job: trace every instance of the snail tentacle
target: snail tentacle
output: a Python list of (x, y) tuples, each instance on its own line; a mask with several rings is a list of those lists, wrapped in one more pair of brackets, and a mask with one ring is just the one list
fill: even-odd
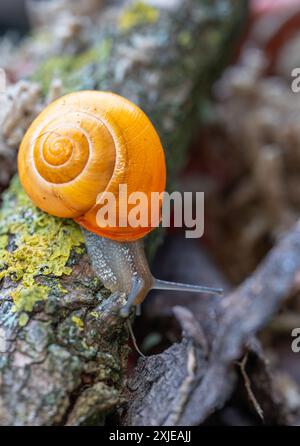
[(154, 282), (152, 289), (161, 290), (165, 290), (182, 291), (199, 293), (214, 294), (222, 295), (223, 293), (223, 289), (198, 285), (180, 283), (165, 281), (157, 279), (155, 279)]

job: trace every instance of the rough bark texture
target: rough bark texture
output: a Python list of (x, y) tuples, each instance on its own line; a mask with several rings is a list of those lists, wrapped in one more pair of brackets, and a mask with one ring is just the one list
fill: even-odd
[[(1, 270), (0, 333), (0, 425), (40, 425), (102, 423), (105, 414), (122, 401), (128, 349), (126, 325), (119, 318), (116, 310), (123, 302), (118, 295), (109, 295), (95, 276), (86, 252), (79, 228), (71, 222), (50, 217), (33, 207), (15, 179), (4, 199), (0, 227)], [(229, 0), (213, 1), (181, 0), (159, 9), (148, 24), (146, 18), (141, 18), (136, 26), (126, 2), (118, 2), (127, 20), (103, 22), (93, 57), (71, 58), (60, 72), (67, 90), (92, 88), (113, 90), (136, 102), (147, 112), (157, 127), (167, 151), (169, 171), (174, 175), (183, 161), (192, 123), (197, 121), (195, 111), (207, 93), (208, 82), (223, 56), (225, 44), (244, 8), (244, 2)], [(35, 78), (42, 80), (47, 90), (46, 77), (60, 65), (56, 57), (42, 65)], [(154, 249), (155, 243), (150, 241), (149, 246)], [(174, 346), (174, 351), (184, 347)]]

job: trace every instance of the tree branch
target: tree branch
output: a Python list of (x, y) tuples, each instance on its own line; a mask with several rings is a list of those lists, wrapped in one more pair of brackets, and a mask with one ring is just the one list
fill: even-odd
[[(129, 401), (123, 423), (130, 425), (162, 425), (171, 420), (174, 425), (197, 425), (204, 421), (209, 415), (222, 406), (231, 394), (234, 382), (236, 362), (240, 357), (248, 341), (267, 324), (294, 287), (300, 267), (300, 224), (298, 223), (270, 252), (251, 277), (234, 291), (221, 300), (213, 299), (204, 299), (201, 308), (201, 320), (207, 321), (202, 326), (204, 334), (209, 340), (212, 336), (208, 358), (205, 358), (205, 350), (192, 333), (196, 333), (195, 329), (183, 334), (182, 342), (171, 347), (160, 355), (139, 360), (138, 365), (128, 385)], [(187, 367), (189, 350), (192, 342), (195, 349), (196, 370), (194, 373), (192, 390), (184, 408), (180, 408), (180, 415), (176, 420), (170, 415), (177, 411), (178, 403), (176, 398), (177, 390), (184, 383), (188, 376)], [(194, 317), (190, 313), (189, 320)], [(180, 323), (184, 329), (186, 324)], [(178, 373), (178, 367), (183, 371)]]

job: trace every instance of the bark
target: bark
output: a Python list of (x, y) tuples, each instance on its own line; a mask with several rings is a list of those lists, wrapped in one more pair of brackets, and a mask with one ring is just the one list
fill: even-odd
[[(137, 367), (128, 385), (128, 402), (123, 421), (125, 425), (199, 425), (218, 409), (222, 407), (231, 395), (236, 379), (235, 368), (240, 357), (248, 348), (249, 354), (257, 363), (252, 373), (254, 385), (249, 395), (258, 410), (265, 416), (268, 422), (283, 424), (299, 424), (300, 407), (289, 407), (279, 386), (275, 386), (274, 380), (266, 366), (262, 353), (253, 338), (271, 319), (293, 290), (297, 289), (300, 264), (300, 226), (299, 221), (290, 231), (270, 252), (252, 275), (235, 290), (222, 299), (206, 297), (193, 309), (193, 313), (186, 309), (175, 307), (175, 313), (183, 329), (183, 339), (181, 343), (173, 345), (162, 354), (139, 360)], [(262, 404), (254, 398), (255, 394), (259, 394)], [(199, 335), (199, 321), (202, 329)], [(244, 370), (247, 364), (242, 362)]]
[[(127, 343), (128, 334), (124, 321), (119, 318), (117, 309), (125, 302), (116, 294), (110, 295), (95, 276), (79, 228), (72, 222), (49, 216), (34, 208), (15, 179), (5, 196), (0, 221), (1, 283), (0, 319), (0, 425), (47, 425), (103, 423), (105, 415), (123, 401), (122, 395), (126, 379)], [(96, 46), (101, 48), (101, 55), (95, 60), (84, 63), (79, 70), (68, 68), (62, 76), (66, 90), (73, 90), (91, 88), (113, 90), (136, 102), (148, 113), (162, 137), (167, 153), (170, 177), (174, 178), (178, 169), (182, 165), (193, 125), (197, 120), (196, 110), (207, 95), (209, 82), (215, 69), (222, 64), (225, 46), (244, 10), (244, 2), (231, 0), (213, 1), (182, 0), (157, 9), (157, 19), (148, 24), (145, 18), (140, 26), (120, 27), (117, 20), (102, 25)], [(43, 81), (46, 75), (45, 66), (41, 66), (36, 77)], [(127, 2), (120, 2), (121, 14), (129, 13)], [(155, 250), (157, 237), (148, 241), (149, 250)]]

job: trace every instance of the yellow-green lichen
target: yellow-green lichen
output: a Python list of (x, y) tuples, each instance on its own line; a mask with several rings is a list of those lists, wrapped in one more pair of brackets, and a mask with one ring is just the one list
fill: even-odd
[(48, 295), (48, 288), (45, 286), (35, 285), (30, 288), (25, 288), (21, 287), (15, 288), (17, 289), (10, 294), (14, 302), (13, 310), (18, 312), (23, 311), (31, 312), (33, 309), (35, 304), (40, 301), (46, 300)]
[(150, 5), (147, 4), (142, 1), (136, 1), (125, 10), (120, 17), (119, 22), (120, 29), (124, 31), (130, 30), (131, 28), (147, 24), (152, 24), (156, 22), (159, 18), (159, 10)]
[[(58, 282), (56, 285), (56, 287), (57, 291), (61, 294), (68, 294), (68, 290), (62, 286), (62, 284)], [(83, 249), (82, 248), (81, 253), (85, 250)], [(77, 249), (76, 247), (76, 251), (77, 253)]]
[(190, 32), (186, 30), (182, 30), (178, 35), (177, 40), (180, 45), (185, 48), (189, 47), (191, 45), (192, 41), (192, 36)]
[(77, 247), (75, 249), (76, 254), (80, 255), (83, 254), (84, 250), (85, 249), (81, 246)]
[(1, 235), (0, 238), (0, 250), (3, 249), (5, 249), (7, 247), (9, 239), (8, 235), (4, 234), (6, 235)]
[[(4, 196), (3, 204), (0, 214), (0, 280), (7, 277), (19, 284), (12, 293), (15, 311), (32, 311), (36, 302), (47, 299), (49, 287), (35, 282), (37, 277), (52, 275), (58, 277), (70, 274), (72, 270), (67, 264), (72, 250), (80, 247), (83, 243), (83, 238), (80, 229), (72, 220), (60, 219), (49, 215), (41, 211), (34, 206), (21, 187), (17, 177), (13, 181), (9, 190)], [(10, 235), (14, 244), (8, 247)]]
[(71, 316), (73, 317), (71, 318), (73, 323), (81, 330), (84, 328), (84, 323), (82, 319), (77, 316), (73, 315), (75, 316)]
[(79, 80), (83, 77), (82, 72), (85, 68), (94, 63), (99, 64), (107, 59), (111, 53), (112, 42), (110, 38), (104, 38), (102, 42), (87, 50), (76, 55), (68, 55), (52, 57), (47, 59), (39, 66), (37, 71), (33, 77), (33, 79), (39, 82), (44, 92), (47, 92), (52, 81), (55, 77), (59, 77), (62, 81), (63, 85), (64, 93), (72, 92), (80, 84)]
[(27, 323), (29, 319), (29, 317), (27, 313), (21, 313), (21, 315), (19, 317), (19, 325), (20, 327), (24, 327)]

